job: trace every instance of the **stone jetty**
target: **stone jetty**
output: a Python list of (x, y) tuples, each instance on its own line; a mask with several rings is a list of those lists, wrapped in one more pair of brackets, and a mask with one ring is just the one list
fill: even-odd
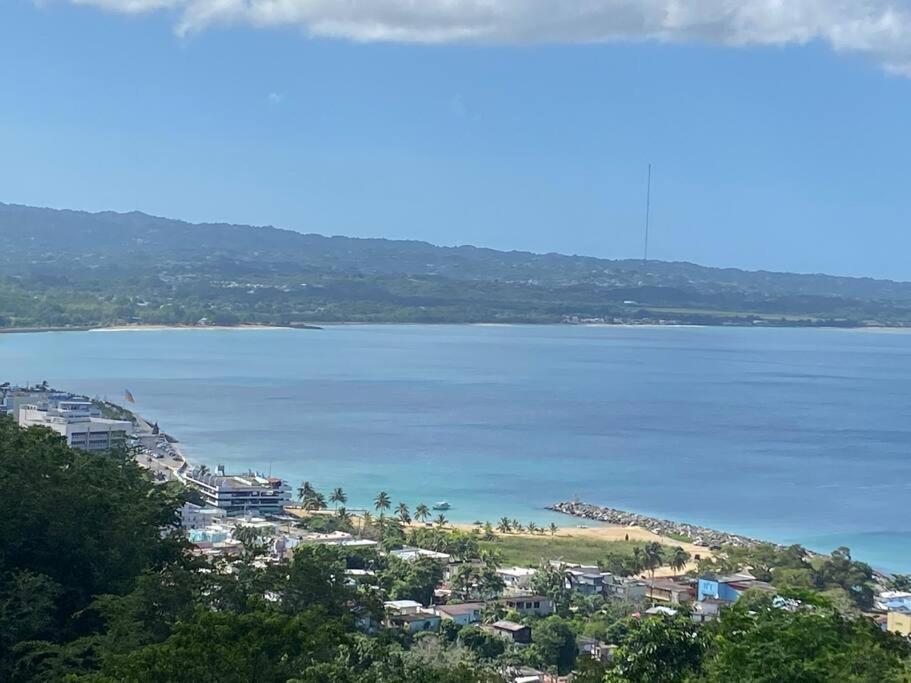
[(559, 502), (547, 509), (585, 519), (621, 526), (639, 526), (660, 535), (674, 535), (686, 537), (696, 544), (709, 547), (725, 545), (743, 547), (752, 547), (764, 542), (748, 537), (686, 523), (656, 518), (621, 510), (573, 501)]

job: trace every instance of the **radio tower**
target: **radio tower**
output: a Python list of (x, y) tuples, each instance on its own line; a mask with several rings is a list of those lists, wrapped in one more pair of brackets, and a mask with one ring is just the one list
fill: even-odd
[(647, 187), (645, 221), (644, 252), (643, 265), (647, 264), (648, 260), (649, 227), (650, 209), (650, 196), (651, 174), (651, 165), (650, 162), (648, 166)]

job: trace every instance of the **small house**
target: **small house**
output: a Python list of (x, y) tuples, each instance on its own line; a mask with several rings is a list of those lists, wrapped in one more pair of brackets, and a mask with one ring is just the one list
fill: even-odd
[(554, 610), (553, 601), (549, 598), (542, 596), (533, 595), (531, 596), (523, 596), (507, 597), (501, 598), (499, 602), (508, 610), (512, 610), (523, 616), (533, 616), (544, 617), (553, 614)]
[(527, 644), (531, 643), (531, 627), (507, 620), (500, 620), (490, 625), (487, 629), (491, 632), (514, 643), (523, 644)]
[(463, 626), (480, 622), (481, 620), (481, 613), (484, 606), (483, 603), (471, 602), (473, 603), (466, 603), (439, 605), (435, 607), (435, 612), (443, 620), (450, 620), (459, 626)]

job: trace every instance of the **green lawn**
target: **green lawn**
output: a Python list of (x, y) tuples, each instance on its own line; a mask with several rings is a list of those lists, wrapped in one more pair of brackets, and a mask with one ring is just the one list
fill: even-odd
[(608, 552), (631, 555), (634, 547), (643, 547), (643, 543), (628, 541), (600, 541), (589, 538), (578, 538), (562, 536), (552, 537), (548, 535), (537, 537), (506, 535), (499, 535), (495, 541), (482, 541), (482, 547), (496, 549), (501, 553), (504, 565), (531, 566), (539, 566), (542, 559), (551, 560), (561, 559), (567, 562), (585, 564), (596, 564), (599, 560), (603, 560)]

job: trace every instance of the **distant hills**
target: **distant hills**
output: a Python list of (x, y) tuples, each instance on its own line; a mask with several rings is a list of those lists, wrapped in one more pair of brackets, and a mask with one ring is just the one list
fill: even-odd
[(905, 324), (911, 321), (911, 283), (871, 279), (712, 268), (683, 262), (638, 261), (486, 249), (469, 246), (440, 247), (425, 242), (324, 236), (266, 227), (220, 224), (195, 224), (138, 213), (86, 212), (38, 208), (0, 203), (0, 327), (79, 326), (134, 323), (186, 324), (201, 321), (226, 324), (354, 321), (413, 322), (670, 322), (716, 324), (811, 325)]

